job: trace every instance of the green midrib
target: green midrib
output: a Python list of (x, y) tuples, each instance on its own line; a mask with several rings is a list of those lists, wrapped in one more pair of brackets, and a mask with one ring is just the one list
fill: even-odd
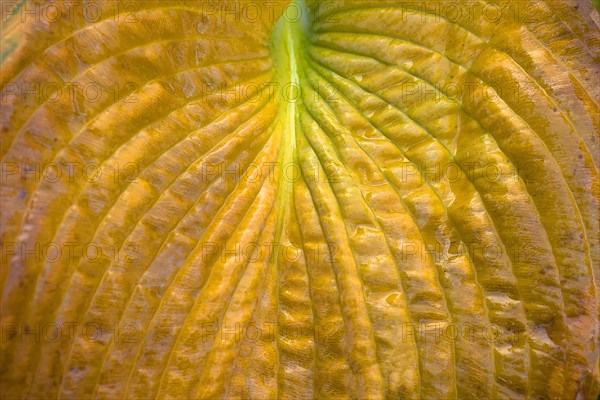
[(279, 242), (286, 211), (286, 201), (290, 198), (292, 190), (292, 182), (284, 176), (285, 166), (295, 161), (296, 143), (296, 121), (297, 105), (300, 101), (300, 93), (291, 92), (301, 87), (299, 75), (297, 70), (302, 40), (304, 35), (303, 28), (307, 22), (308, 10), (303, 0), (295, 0), (291, 3), (296, 5), (302, 16), (298, 21), (292, 21), (281, 16), (277, 23), (271, 37), (272, 51), (277, 81), (281, 90), (287, 89), (289, 98), (296, 99), (296, 101), (287, 101), (281, 97), (277, 118), (282, 127), (281, 136), (281, 146), (278, 161), (281, 175), (279, 185), (277, 199), (280, 206), (278, 213), (276, 236), (276, 242)]

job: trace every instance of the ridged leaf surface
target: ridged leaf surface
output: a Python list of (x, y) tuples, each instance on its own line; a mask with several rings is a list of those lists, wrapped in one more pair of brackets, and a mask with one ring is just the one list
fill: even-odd
[(6, 399), (181, 399), (194, 398), (313, 399), (595, 399), (598, 394), (599, 359), (598, 324), (600, 161), (600, 16), (589, 0), (448, 1), (356, 0), (277, 2), (247, 1), (115, 1), (2, 2), (1, 231), (2, 238), (1, 393)]

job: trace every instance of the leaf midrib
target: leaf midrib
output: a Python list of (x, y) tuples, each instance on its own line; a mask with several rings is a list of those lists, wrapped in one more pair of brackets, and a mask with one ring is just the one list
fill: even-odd
[[(303, 34), (301, 25), (306, 23), (308, 11), (303, 0), (296, 0), (292, 2), (302, 17), (297, 21), (291, 21), (282, 15), (276, 25), (271, 38), (272, 51), (276, 75), (282, 93), (289, 88), (288, 99), (300, 99), (300, 93), (294, 93), (294, 89), (300, 90), (300, 80), (297, 69), (301, 43)], [(283, 125), (281, 132), (281, 150), (277, 161), (281, 175), (277, 195), (277, 200), (280, 206), (277, 218), (277, 227), (274, 240), (279, 244), (286, 214), (286, 201), (291, 198), (292, 182), (283, 175), (286, 167), (294, 162), (296, 150), (296, 125), (297, 101), (286, 100), (282, 98), (279, 105), (278, 123)]]

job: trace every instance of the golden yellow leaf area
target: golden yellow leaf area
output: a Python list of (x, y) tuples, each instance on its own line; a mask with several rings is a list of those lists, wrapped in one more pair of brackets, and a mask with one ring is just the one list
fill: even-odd
[(2, 0), (1, 163), (1, 394), (3, 399), (189, 399), (595, 399), (599, 391), (598, 315), (600, 164), (600, 15), (589, 0), (404, 1), (400, 0), (213, 1), (191, 0), (49, 1)]

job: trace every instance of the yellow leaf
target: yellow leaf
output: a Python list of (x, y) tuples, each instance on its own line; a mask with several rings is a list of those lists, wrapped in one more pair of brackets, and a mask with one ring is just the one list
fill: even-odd
[(1, 236), (1, 391), (5, 399), (189, 399), (312, 399), (595, 399), (599, 392), (599, 331), (600, 73), (600, 15), (589, 0), (451, 1), (366, 0), (218, 1), (184, 0), (57, 1), (15, 0), (1, 2)]

